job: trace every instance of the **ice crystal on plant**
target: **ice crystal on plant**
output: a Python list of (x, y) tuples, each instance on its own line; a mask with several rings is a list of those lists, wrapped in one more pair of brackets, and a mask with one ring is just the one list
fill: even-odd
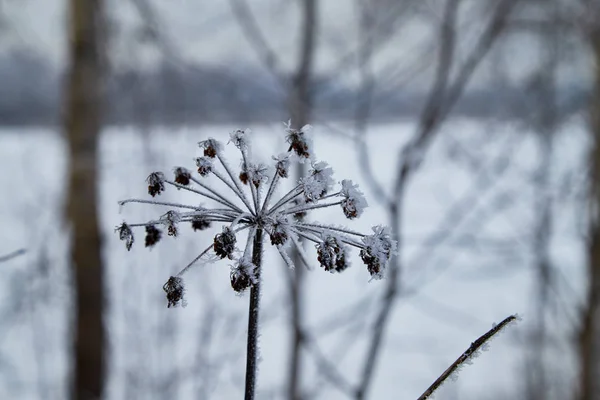
[(248, 136), (251, 132), (252, 131), (248, 129), (244, 130), (239, 130), (239, 129), (235, 131), (230, 133), (230, 142), (234, 144), (238, 149), (243, 150), (247, 150), (249, 147), (249, 143)]
[(372, 228), (374, 234), (361, 238), (365, 246), (360, 252), (360, 255), (363, 261), (367, 266), (369, 271), (374, 279), (382, 279), (387, 264), (390, 258), (396, 250), (397, 243), (391, 238), (388, 227), (377, 226)]
[(222, 233), (216, 235), (214, 239), (214, 250), (217, 256), (224, 258), (226, 257), (233, 260), (233, 254), (237, 240), (235, 234), (228, 226), (224, 226)]
[(164, 192), (164, 182), (165, 178), (163, 172), (154, 172), (149, 175), (147, 179), (148, 185), (148, 193), (153, 197), (158, 194), (160, 195), (163, 190)]
[(174, 169), (175, 181), (177, 183), (186, 186), (190, 184), (191, 174), (188, 170), (182, 167), (177, 167)]
[(316, 202), (322, 197), (326, 195), (334, 183), (333, 177), (333, 171), (326, 162), (319, 162), (312, 165), (312, 168), (309, 172), (309, 176), (302, 178), (301, 182), (302, 188), (306, 202)]
[(210, 158), (205, 156), (206, 157), (198, 157), (196, 160), (196, 164), (198, 168), (198, 172), (201, 176), (205, 177), (205, 176), (209, 175), (212, 170), (213, 166), (213, 164)]
[(209, 138), (209, 139), (202, 141), (198, 143), (200, 147), (204, 149), (204, 156), (211, 158), (215, 158), (221, 150), (222, 148), (222, 144), (216, 140), (212, 138)]
[(168, 280), (163, 287), (163, 289), (166, 293), (167, 298), (168, 302), (168, 308), (176, 306), (180, 304), (184, 307), (186, 304), (184, 298), (185, 289), (182, 277), (171, 276)]
[(289, 154), (285, 153), (283, 153), (275, 157), (276, 156), (271, 157), (276, 161), (275, 167), (277, 174), (280, 178), (286, 178), (288, 177), (290, 162), (290, 158)]
[(250, 261), (243, 257), (238, 260), (237, 265), (232, 266), (230, 276), (231, 285), (234, 291), (240, 293), (251, 286), (252, 284), (256, 283), (257, 279), (256, 274), (257, 266)]
[(299, 158), (300, 162), (304, 162), (304, 160), (309, 159), (312, 155), (312, 144), (307, 134), (312, 130), (312, 125), (305, 125), (299, 130), (291, 128), (291, 121), (284, 124), (286, 127), (287, 138), (286, 136), (287, 141), (290, 145), (288, 152), (293, 151)]
[(125, 241), (127, 250), (130, 251), (134, 242), (134, 238), (133, 233), (130, 227), (124, 222), (120, 225), (120, 226), (116, 228), (116, 230), (119, 234), (119, 236), (120, 240)]
[(342, 184), (342, 188), (340, 192), (341, 195), (344, 199), (341, 204), (344, 213), (348, 219), (352, 219), (357, 218), (361, 216), (364, 210), (368, 205), (364, 197), (364, 194), (358, 189), (358, 185), (354, 185), (351, 180), (344, 180), (340, 183)]
[[(195, 265), (227, 258), (234, 261), (230, 274), (231, 287), (238, 293), (250, 288), (260, 280), (261, 265), (255, 265), (250, 261), (254, 241), (268, 234), (271, 245), (275, 246), (289, 267), (294, 267), (288, 252), (295, 247), (302, 255), (301, 259), (307, 266), (311, 263), (300, 245), (300, 239), (315, 243), (316, 260), (326, 271), (341, 272), (349, 267), (349, 248), (357, 248), (370, 274), (376, 278), (381, 278), (396, 246), (387, 229), (379, 226), (373, 228), (373, 234), (367, 235), (342, 227), (306, 221), (313, 209), (341, 206), (344, 215), (351, 220), (360, 217), (367, 204), (361, 191), (349, 180), (342, 180), (340, 189), (334, 190), (333, 170), (325, 161), (315, 161), (308, 134), (310, 125), (294, 130), (289, 122), (285, 128), (288, 151), (273, 158), (272, 167), (252, 161), (250, 156), (251, 138), (248, 134), (249, 130), (237, 130), (231, 133), (229, 142), (240, 151), (241, 173), (237, 174), (226, 160), (222, 151), (224, 145), (212, 138), (198, 143), (204, 155), (195, 159), (198, 174), (211, 180), (194, 179), (192, 172), (183, 167), (174, 168), (174, 181), (167, 180), (161, 172), (154, 172), (148, 177), (149, 193), (153, 196), (162, 193), (167, 185), (190, 192), (214, 202), (210, 207), (136, 199), (123, 200), (119, 204), (140, 203), (172, 208), (157, 220), (138, 224), (122, 224), (117, 230), (129, 251), (134, 241), (132, 227), (146, 227), (146, 247), (154, 246), (162, 236), (156, 225), (164, 225), (169, 236), (179, 236), (181, 222), (189, 222), (193, 230), (210, 229), (214, 223), (221, 224), (221, 230), (201, 253), (175, 276), (164, 285), (169, 307), (179, 304), (183, 297), (183, 282), (181, 276)], [(292, 184), (291, 191), (277, 197), (277, 188), (281, 180), (289, 178), (289, 168), (293, 162), (303, 162), (307, 159), (311, 159), (311, 167), (307, 176)], [(242, 249), (236, 248), (241, 231), (248, 232)], [(219, 185), (204, 183), (214, 180), (220, 181)]]
[(330, 234), (324, 233), (322, 236), (322, 241), (316, 244), (318, 258), (317, 258), (320, 264), (326, 271), (335, 272), (341, 272), (347, 268), (348, 266), (346, 254), (346, 248), (341, 244), (339, 239), (335, 236)]

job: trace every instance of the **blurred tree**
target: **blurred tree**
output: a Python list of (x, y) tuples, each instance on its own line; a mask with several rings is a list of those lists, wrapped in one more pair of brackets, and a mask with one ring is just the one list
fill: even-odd
[(102, 100), (103, 66), (103, 48), (102, 37), (103, 29), (102, 0), (71, 0), (69, 4), (70, 18), (68, 31), (70, 60), (66, 89), (64, 126), (69, 146), (69, 177), (67, 194), (66, 215), (72, 231), (71, 259), (76, 295), (75, 302), (74, 357), (72, 399), (99, 399), (102, 395), (104, 380), (104, 355), (105, 333), (103, 323), (103, 267), (101, 255), (101, 242), (97, 214), (97, 140), (101, 125), (100, 111)]
[[(591, 149), (590, 155), (589, 210), (590, 215), (588, 237), (587, 290), (587, 296), (582, 315), (582, 321), (579, 333), (579, 391), (579, 400), (586, 400), (600, 399), (600, 387), (597, 382), (600, 375), (600, 352), (599, 348), (600, 316), (600, 186), (600, 23), (593, 18), (591, 23), (586, 33), (591, 48), (594, 77), (594, 81), (590, 105), (590, 127)], [(600, 15), (597, 11), (591, 15)]]

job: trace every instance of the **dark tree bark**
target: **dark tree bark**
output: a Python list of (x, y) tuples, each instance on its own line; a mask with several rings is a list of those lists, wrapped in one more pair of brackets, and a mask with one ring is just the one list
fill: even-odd
[(597, 26), (590, 34), (590, 43), (593, 55), (595, 79), (590, 106), (590, 121), (591, 149), (590, 154), (589, 211), (590, 215), (588, 241), (587, 288), (587, 297), (582, 317), (582, 322), (579, 333), (579, 400), (595, 400), (600, 398), (600, 386), (597, 381), (600, 376), (600, 353), (598, 336), (600, 335), (600, 185), (600, 26)]
[(101, 238), (98, 225), (97, 206), (97, 140), (101, 125), (100, 115), (103, 76), (102, 37), (102, 0), (69, 0), (70, 19), (68, 31), (70, 62), (66, 91), (64, 127), (69, 147), (69, 173), (67, 195), (66, 216), (71, 229), (71, 262), (75, 288), (73, 345), (74, 355), (72, 390), (72, 399), (99, 399), (102, 395), (105, 374), (104, 359), (105, 332), (103, 324), (103, 268), (101, 256)]

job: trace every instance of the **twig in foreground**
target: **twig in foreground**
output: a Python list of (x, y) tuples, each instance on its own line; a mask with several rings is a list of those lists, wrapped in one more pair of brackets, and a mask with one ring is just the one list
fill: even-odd
[(0, 257), (0, 263), (8, 261), (14, 258), (26, 253), (26, 250), (24, 249), (20, 249), (13, 252)]
[(515, 314), (508, 317), (498, 324), (493, 326), (493, 328), (480, 337), (475, 341), (471, 343), (470, 347), (456, 359), (456, 361), (442, 373), (439, 377), (417, 400), (424, 400), (429, 398), (444, 382), (446, 380), (459, 370), (465, 363), (469, 364), (472, 360), (478, 356), (480, 350), (486, 350), (488, 342), (502, 330), (510, 324), (520, 320), (519, 316)]

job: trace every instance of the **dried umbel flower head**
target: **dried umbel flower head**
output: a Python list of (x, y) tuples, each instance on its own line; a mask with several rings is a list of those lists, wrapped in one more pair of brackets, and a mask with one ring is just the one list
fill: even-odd
[(198, 143), (200, 147), (204, 149), (204, 156), (211, 158), (215, 158), (221, 150), (222, 146), (218, 141), (212, 138), (209, 138), (209, 139), (202, 141)]
[(174, 170), (175, 178), (175, 182), (182, 185), (186, 186), (190, 184), (191, 174), (188, 170), (182, 167), (176, 167)]
[(129, 226), (124, 221), (121, 225), (116, 228), (116, 230), (119, 234), (119, 239), (126, 242), (126, 247), (128, 251), (130, 251), (134, 242), (134, 238), (133, 233)]
[(249, 150), (249, 136), (251, 132), (251, 129), (242, 130), (238, 129), (230, 133), (230, 140), (229, 142), (234, 144), (238, 149), (245, 151)]
[(205, 215), (200, 214), (198, 215), (194, 215), (192, 218), (192, 222), (191, 222), (193, 230), (195, 231), (199, 230), (201, 231), (210, 228), (211, 224), (210, 219)]
[(231, 267), (230, 279), (233, 290), (239, 293), (243, 292), (253, 284), (257, 282), (256, 271), (258, 267), (245, 258), (241, 258), (236, 265)]
[(388, 228), (377, 226), (373, 228), (374, 235), (365, 236), (362, 240), (365, 246), (360, 252), (360, 257), (367, 266), (368, 270), (374, 279), (381, 279), (383, 275), (386, 266), (392, 254), (396, 251), (397, 243), (391, 239)]
[(275, 165), (275, 169), (277, 174), (280, 178), (288, 178), (290, 162), (290, 158), (289, 154), (283, 153), (275, 157), (276, 156), (271, 157), (276, 161)]
[(211, 173), (213, 166), (213, 164), (209, 157), (200, 157), (196, 159), (196, 164), (198, 168), (198, 173), (203, 177), (207, 176)]
[(182, 277), (171, 276), (167, 282), (163, 285), (163, 289), (166, 293), (168, 303), (167, 308), (174, 307), (180, 304), (184, 307), (186, 304), (184, 298), (185, 289)]
[(324, 197), (334, 184), (333, 175), (333, 171), (326, 162), (319, 162), (317, 163), (313, 163), (312, 168), (309, 172), (309, 176), (301, 179), (301, 183), (306, 203), (307, 202), (315, 202)]
[[(175, 168), (175, 181), (166, 180), (161, 173), (153, 173), (149, 179), (152, 195), (160, 193), (167, 184), (200, 196), (214, 203), (206, 208), (191, 204), (168, 203), (152, 200), (132, 199), (121, 201), (121, 205), (134, 202), (173, 208), (157, 220), (141, 224), (123, 224), (118, 230), (128, 249), (134, 244), (131, 228), (144, 226), (147, 230), (146, 243), (155, 244), (160, 238), (155, 225), (165, 225), (168, 235), (176, 237), (180, 234), (178, 228), (179, 222), (190, 222), (194, 230), (210, 229), (215, 222), (222, 227), (206, 248), (165, 285), (169, 306), (177, 304), (181, 299), (177, 288), (183, 288), (181, 278), (192, 266), (228, 258), (235, 262), (230, 275), (231, 286), (237, 293), (258, 285), (262, 266), (259, 261), (253, 264), (254, 256), (262, 253), (263, 234), (268, 235), (271, 242), (290, 268), (295, 267), (288, 253), (295, 248), (301, 255), (300, 260), (307, 265), (311, 263), (305, 253), (300, 240), (314, 242), (316, 249), (316, 261), (327, 271), (340, 272), (349, 267), (349, 248), (357, 248), (369, 272), (375, 278), (381, 278), (396, 246), (385, 228), (375, 227), (371, 236), (342, 227), (308, 221), (310, 211), (321, 208), (340, 207), (347, 219), (359, 218), (367, 204), (362, 193), (351, 180), (342, 180), (340, 188), (334, 190), (333, 170), (323, 161), (316, 161), (306, 134), (308, 126), (296, 131), (287, 123), (286, 138), (290, 145), (288, 152), (273, 158), (273, 164), (270, 168), (253, 160), (249, 152), (251, 148), (249, 130), (231, 132), (229, 142), (239, 150), (242, 173), (239, 177), (224, 157), (223, 145), (214, 139), (198, 142), (205, 155), (196, 159), (199, 174), (208, 179), (202, 180), (194, 178), (192, 173), (182, 167)], [(276, 199), (277, 186), (289, 176), (291, 162), (301, 162), (311, 159), (311, 166), (307, 176), (297, 182), (292, 182), (290, 190)], [(241, 250), (236, 247), (241, 232), (245, 232), (245, 245)], [(208, 184), (209, 179), (219, 184)]]
[(345, 215), (348, 219), (352, 219), (360, 217), (367, 206), (367, 203), (362, 192), (358, 189), (358, 185), (354, 185), (351, 180), (344, 180), (341, 182), (342, 186), (340, 193), (343, 198), (341, 206)]
[(236, 237), (234, 232), (228, 227), (224, 225), (222, 233), (216, 235), (214, 239), (214, 244), (213, 248), (217, 256), (224, 258), (226, 257), (230, 259), (234, 259), (233, 254), (235, 250), (236, 241)]
[(154, 172), (149, 175), (147, 179), (148, 185), (148, 193), (153, 197), (158, 194), (160, 195), (163, 190), (165, 189), (164, 184), (164, 180), (165, 180), (163, 172)]
[(170, 210), (160, 218), (161, 222), (167, 227), (167, 232), (169, 236), (177, 236), (178, 232), (177, 228), (177, 224), (182, 220), (181, 215), (177, 212), (173, 210)]
[(302, 160), (311, 158), (311, 145), (310, 140), (307, 136), (307, 133), (312, 129), (312, 125), (307, 125), (303, 126), (300, 130), (292, 129), (291, 126), (291, 121), (289, 121), (285, 124), (287, 136), (286, 139), (290, 145), (288, 151), (288, 152), (292, 151)]
[(319, 264), (327, 271), (334, 272), (341, 272), (347, 268), (348, 266), (346, 258), (346, 251), (342, 244), (339, 241), (336, 236), (325, 234), (322, 241), (316, 244)]
[(160, 241), (162, 234), (162, 232), (153, 225), (147, 225), (145, 229), (146, 230), (145, 243), (145, 247), (151, 247), (153, 246)]
[(285, 245), (288, 241), (289, 237), (293, 234), (290, 223), (287, 216), (282, 214), (278, 214), (270, 225), (269, 230), (270, 240), (272, 245), (279, 246)]

